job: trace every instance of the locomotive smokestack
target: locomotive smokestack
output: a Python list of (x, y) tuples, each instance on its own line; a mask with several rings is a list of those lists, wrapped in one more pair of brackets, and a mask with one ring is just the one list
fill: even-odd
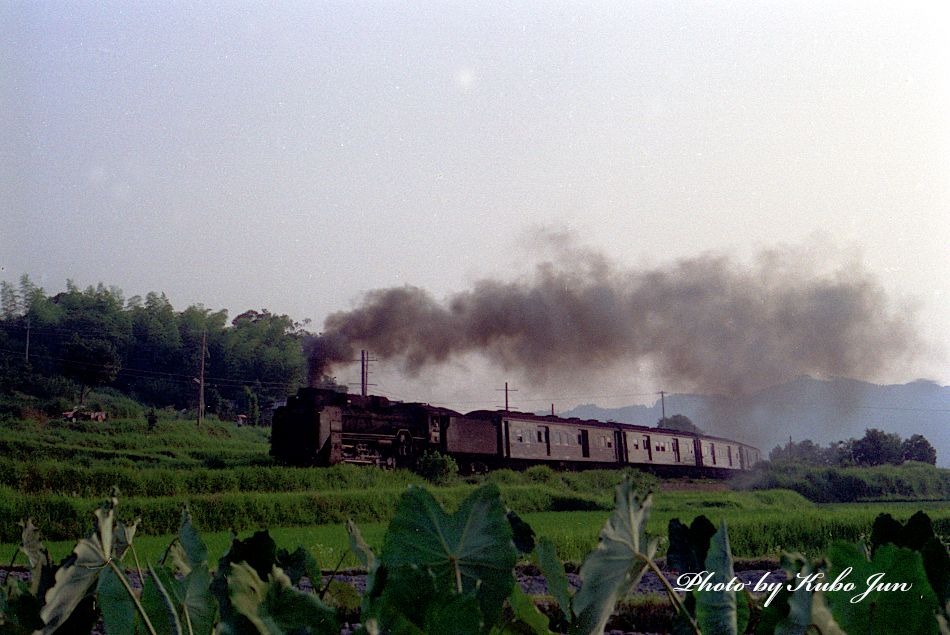
[(525, 380), (538, 386), (551, 376), (603, 371), (620, 362), (648, 362), (663, 379), (702, 392), (738, 394), (776, 384), (804, 374), (872, 378), (896, 362), (912, 357), (918, 344), (910, 315), (893, 312), (882, 287), (858, 262), (823, 273), (813, 253), (799, 254), (789, 250), (761, 253), (752, 267), (722, 255), (705, 255), (684, 259), (662, 268), (634, 272), (617, 267), (596, 253), (575, 250), (553, 262), (543, 262), (529, 278), (512, 282), (485, 280), (440, 302), (419, 287), (405, 286), (370, 291), (359, 308), (327, 316), (324, 333), (311, 348), (311, 377), (318, 380), (331, 364), (353, 359), (353, 344), (369, 347), (382, 359), (398, 359), (409, 375), (467, 353), (480, 353), (503, 368), (521, 370)]

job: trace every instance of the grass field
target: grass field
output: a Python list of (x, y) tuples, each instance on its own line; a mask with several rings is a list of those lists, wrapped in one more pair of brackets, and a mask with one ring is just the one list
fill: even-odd
[[(54, 558), (66, 556), (79, 536), (89, 529), (92, 511), (115, 485), (120, 489), (119, 518), (143, 517), (136, 545), (142, 562), (159, 560), (178, 526), (182, 507), (187, 504), (215, 559), (226, 550), (232, 528), (242, 536), (267, 527), (281, 547), (294, 548), (300, 544), (312, 550), (324, 567), (332, 568), (349, 549), (343, 521), (354, 517), (370, 544), (378, 550), (400, 494), (410, 484), (425, 484), (421, 478), (407, 471), (388, 471), (344, 465), (323, 469), (282, 468), (273, 464), (267, 454), (267, 431), (212, 422), (197, 430), (193, 422), (166, 420), (150, 432), (144, 420), (82, 423), (3, 421), (0, 428), (0, 560), (10, 558), (16, 549), (20, 519), (31, 515), (47, 537)], [(868, 534), (875, 515), (885, 511), (903, 520), (920, 508), (928, 511), (941, 535), (950, 537), (950, 505), (946, 502), (817, 504), (792, 491), (771, 489), (691, 491), (689, 483), (680, 483), (655, 495), (650, 532), (665, 537), (669, 520), (676, 517), (688, 523), (699, 514), (728, 523), (733, 551), (738, 557), (776, 556), (782, 549), (818, 553), (835, 540), (855, 541)], [(507, 504), (524, 517), (538, 533), (553, 538), (562, 559), (577, 561), (596, 544), (598, 533), (612, 506), (613, 486), (623, 476), (619, 470), (560, 474), (543, 466), (520, 473), (504, 469), (482, 478), (429, 489), (449, 508), (455, 507), (482, 479), (498, 483)], [(644, 488), (657, 486), (655, 478), (632, 472)], [(892, 470), (885, 477), (905, 481), (918, 476)], [(355, 560), (346, 555), (343, 567), (355, 566)]]

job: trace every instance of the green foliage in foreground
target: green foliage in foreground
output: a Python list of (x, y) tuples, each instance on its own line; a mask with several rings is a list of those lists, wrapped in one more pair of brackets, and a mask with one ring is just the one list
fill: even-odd
[[(597, 548), (586, 556), (580, 571), (581, 589), (571, 594), (563, 567), (548, 539), (537, 539), (521, 519), (505, 510), (498, 487), (490, 484), (473, 491), (451, 515), (425, 490), (412, 486), (401, 498), (378, 556), (367, 544), (355, 523), (348, 523), (351, 548), (368, 572), (367, 590), (359, 602), (361, 632), (415, 635), (452, 632), (461, 635), (548, 635), (561, 626), (574, 635), (603, 633), (616, 607), (648, 569), (659, 576), (677, 613), (676, 633), (736, 635), (747, 632), (776, 634), (894, 632), (947, 635), (946, 607), (950, 596), (950, 560), (941, 544), (943, 559), (920, 557), (938, 539), (922, 513), (905, 526), (883, 516), (875, 524), (870, 547), (840, 543), (831, 549), (827, 560), (810, 561), (794, 554), (782, 560), (792, 580), (798, 574), (857, 572), (856, 580), (885, 571), (896, 581), (912, 584), (913, 594), (871, 590), (865, 602), (852, 602), (853, 591), (833, 588), (782, 589), (768, 600), (728, 587), (733, 575), (729, 533), (724, 522), (717, 531), (704, 517), (689, 526), (670, 522), (670, 566), (713, 572), (706, 586), (688, 584), (682, 597), (663, 576), (654, 558), (658, 542), (646, 530), (652, 506), (651, 496), (640, 497), (628, 479), (616, 488), (615, 507), (604, 525)], [(109, 634), (338, 634), (340, 618), (356, 608), (332, 582), (324, 584), (318, 564), (303, 550), (279, 551), (267, 531), (235, 541), (211, 573), (207, 548), (185, 512), (177, 537), (158, 564), (142, 567), (133, 545), (138, 523), (121, 523), (115, 516), (115, 497), (96, 511), (93, 530), (77, 544), (71, 557), (54, 566), (31, 521), (24, 525), (21, 548), (33, 569), (30, 584), (8, 578), (0, 594), (0, 632), (14, 634), (88, 632), (99, 617)], [(554, 619), (540, 612), (515, 581), (512, 570), (520, 554), (536, 559), (556, 603)], [(133, 590), (125, 565), (132, 563), (143, 583), (141, 591)], [(300, 590), (297, 584), (305, 577), (315, 583), (313, 593)]]

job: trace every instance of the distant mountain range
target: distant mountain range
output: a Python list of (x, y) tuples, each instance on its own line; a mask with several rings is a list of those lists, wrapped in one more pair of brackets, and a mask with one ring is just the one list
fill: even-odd
[[(741, 397), (708, 396), (692, 394), (671, 394), (665, 398), (667, 415), (684, 414), (707, 433), (738, 439), (756, 445), (766, 453), (777, 445), (787, 443), (790, 437), (796, 442), (807, 438), (823, 446), (835, 441), (862, 437), (867, 427), (898, 433), (903, 439), (917, 433), (925, 436), (938, 451), (937, 465), (950, 468), (950, 387), (924, 380), (898, 385), (879, 385), (848, 379), (818, 380), (808, 377), (800, 377), (792, 381)], [(561, 416), (608, 420), (654, 426), (661, 417), (661, 405), (658, 400), (653, 406), (635, 405), (617, 408), (602, 408), (592, 404), (579, 406)]]

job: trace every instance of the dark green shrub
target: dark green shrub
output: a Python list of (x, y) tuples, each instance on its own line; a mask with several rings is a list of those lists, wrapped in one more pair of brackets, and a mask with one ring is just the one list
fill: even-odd
[(440, 485), (454, 481), (458, 474), (458, 466), (455, 460), (450, 456), (444, 455), (437, 451), (426, 451), (419, 459), (417, 463), (416, 469), (419, 474), (428, 481), (434, 484)]

